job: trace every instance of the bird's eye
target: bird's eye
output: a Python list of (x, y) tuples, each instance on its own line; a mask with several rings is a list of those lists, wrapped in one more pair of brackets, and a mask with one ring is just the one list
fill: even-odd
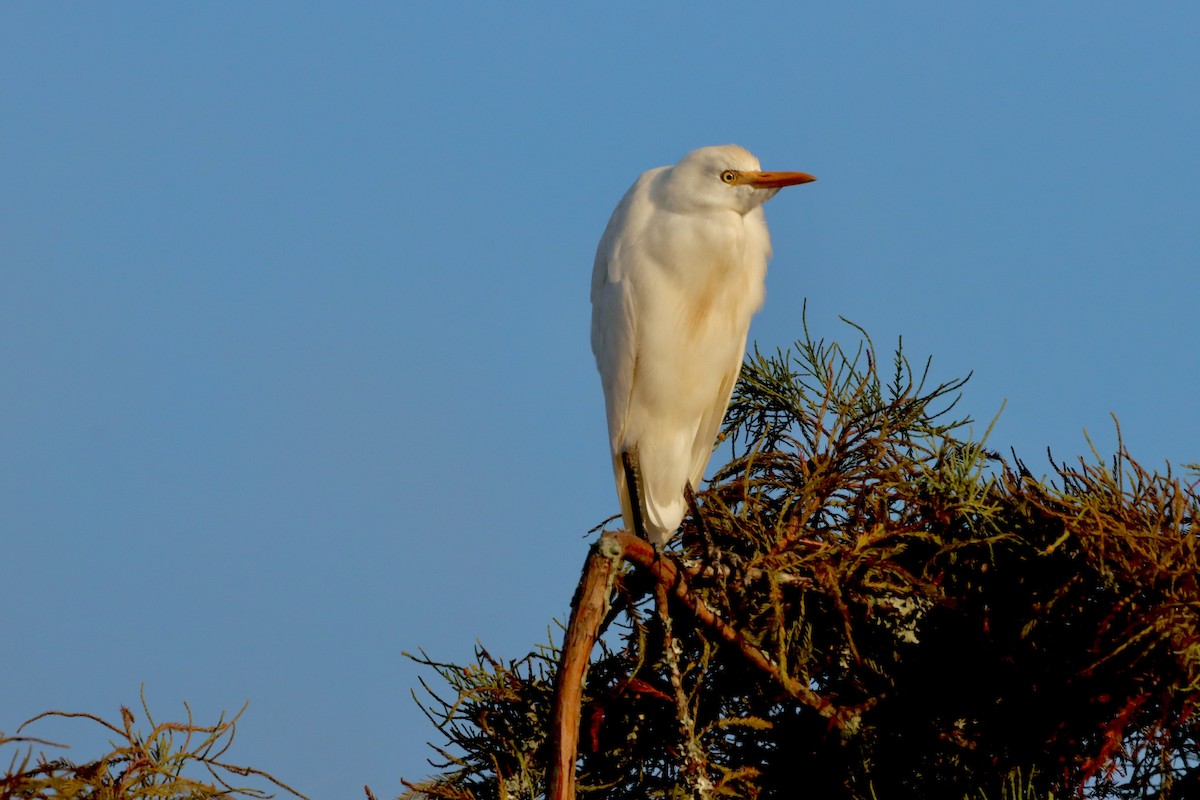
[(721, 175), (721, 180), (728, 184), (732, 184), (736, 177), (735, 171), (731, 170), (725, 170)]

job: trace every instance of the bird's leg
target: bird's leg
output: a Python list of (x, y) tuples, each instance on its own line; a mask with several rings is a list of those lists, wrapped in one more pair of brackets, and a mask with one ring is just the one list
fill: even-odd
[[(626, 481), (627, 494), (630, 503), (633, 528), (633, 534), (644, 541), (650, 542), (645, 528), (640, 499), (640, 472), (637, 449), (634, 447), (621, 453), (622, 464)], [(650, 592), (655, 580), (651, 573), (637, 569), (623, 575), (621, 579), (623, 590), (617, 598), (626, 602), (631, 611), (642, 597)], [(609, 617), (604, 622), (605, 629), (618, 609), (620, 602), (613, 602)], [(660, 547), (654, 544), (655, 559), (661, 555)]]
[(709, 563), (713, 570), (717, 568), (719, 554), (710, 532), (700, 512), (694, 488), (689, 480), (684, 487), (684, 494), (692, 517), (705, 544)]
[(621, 455), (626, 481), (626, 487), (629, 498), (634, 529), (633, 533), (640, 538), (648, 541), (642, 513), (642, 508), (640, 500), (640, 472), (636, 447), (629, 450), (623, 451)]

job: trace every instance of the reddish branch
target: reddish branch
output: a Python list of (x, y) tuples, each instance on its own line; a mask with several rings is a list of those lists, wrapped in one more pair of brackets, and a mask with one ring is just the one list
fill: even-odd
[(547, 800), (573, 800), (575, 793), (575, 770), (583, 683), (592, 650), (597, 640), (600, 626), (606, 614), (610, 589), (622, 550), (606, 534), (591, 548), (573, 604), (556, 680), (552, 736), (553, 748), (549, 767)]
[(684, 575), (672, 559), (661, 553), (656, 553), (651, 545), (625, 532), (605, 533), (618, 540), (623, 550), (624, 558), (650, 571), (661, 585), (670, 589), (675, 597), (686, 606), (698, 621), (710, 628), (723, 640), (736, 648), (755, 666), (775, 679), (788, 694), (837, 724), (841, 725), (864, 709), (860, 707), (839, 709), (808, 687), (782, 672), (764, 651), (747, 639), (744, 635), (691, 592)]
[(700, 623), (710, 628), (725, 642), (737, 648), (749, 662), (772, 677), (788, 694), (840, 727), (866, 709), (866, 705), (839, 708), (779, 669), (766, 653), (691, 592), (684, 573), (670, 555), (657, 551), (649, 543), (626, 531), (605, 532), (593, 547), (588, 557), (572, 607), (556, 681), (551, 753), (547, 787), (547, 800), (575, 800), (575, 776), (583, 683), (600, 628), (609, 606), (609, 596), (619, 561), (627, 560), (652, 574), (661, 590), (660, 597), (669, 592), (690, 611)]

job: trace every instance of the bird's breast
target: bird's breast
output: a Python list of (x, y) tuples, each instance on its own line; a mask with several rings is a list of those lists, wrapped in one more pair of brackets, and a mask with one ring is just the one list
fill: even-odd
[(765, 228), (738, 214), (724, 214), (696, 219), (684, 219), (674, 226), (664, 226), (662, 239), (656, 245), (655, 261), (662, 265), (662, 284), (654, 294), (665, 302), (658, 312), (675, 321), (676, 333), (682, 340), (702, 344), (711, 339), (743, 338), (752, 316), (763, 303), (766, 266), (770, 250)]

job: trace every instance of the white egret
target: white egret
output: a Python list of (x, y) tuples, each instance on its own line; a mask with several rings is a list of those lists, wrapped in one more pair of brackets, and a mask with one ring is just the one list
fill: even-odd
[[(697, 149), (672, 166), (645, 171), (618, 203), (597, 248), (591, 287), (592, 317), (591, 341), (604, 391), (615, 478), (626, 528), (643, 533), (654, 545), (666, 545), (687, 511), (686, 490), (701, 481), (742, 363), (751, 317), (763, 304), (765, 275), (771, 247), (762, 205), (783, 187), (816, 180), (804, 172), (761, 172), (758, 159), (740, 146), (726, 145)], [(626, 475), (637, 477), (632, 492)]]

